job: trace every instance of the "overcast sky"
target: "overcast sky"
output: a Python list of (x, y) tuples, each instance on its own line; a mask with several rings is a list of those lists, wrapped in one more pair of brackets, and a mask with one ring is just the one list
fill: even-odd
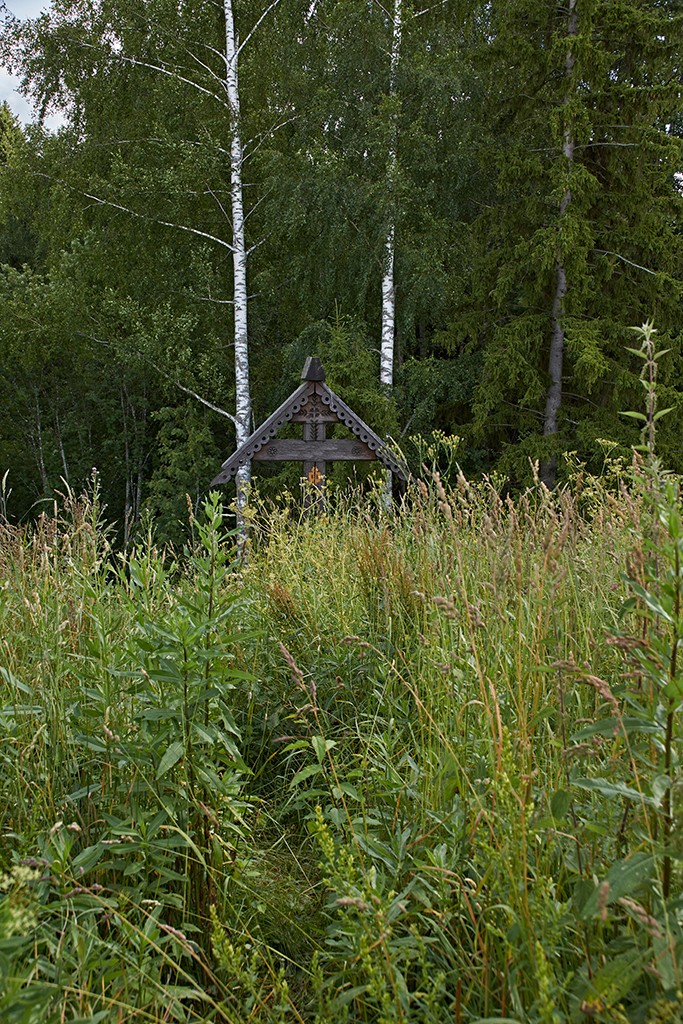
[[(32, 111), (26, 100), (17, 93), (16, 89), (18, 84), (17, 79), (7, 73), (5, 69), (0, 66), (0, 102), (6, 100), (13, 111), (24, 124), (33, 118)], [(34, 17), (51, 6), (49, 0), (7, 0), (6, 5), (10, 12), (20, 18), (27, 18)], [(46, 118), (47, 127), (56, 127), (60, 119)]]

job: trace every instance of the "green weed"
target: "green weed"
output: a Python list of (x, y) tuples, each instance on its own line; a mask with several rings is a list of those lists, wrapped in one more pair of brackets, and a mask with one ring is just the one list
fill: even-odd
[(552, 494), (539, 482), (513, 499), (497, 481), (469, 481), (449, 462), (449, 482), (418, 483), (394, 513), (375, 496), (334, 495), (324, 516), (304, 520), (290, 498), (277, 508), (251, 500), (249, 561), (234, 562), (217, 494), (190, 520), (184, 552), (158, 551), (151, 533), (124, 555), (111, 550), (94, 494), (80, 498), (69, 494), (30, 530), (0, 522), (0, 694), (0, 871), (0, 1006), (4, 1020), (37, 1024), (50, 1021), (389, 1022), (654, 1024), (681, 1016), (680, 742), (683, 531), (678, 483), (652, 457), (656, 350), (646, 350), (646, 451), (597, 479), (575, 466), (571, 485)]

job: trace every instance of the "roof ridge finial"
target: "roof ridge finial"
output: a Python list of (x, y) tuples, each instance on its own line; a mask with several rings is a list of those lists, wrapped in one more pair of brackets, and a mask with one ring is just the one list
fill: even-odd
[(305, 361), (304, 367), (302, 372), (301, 379), (307, 381), (324, 382), (326, 379), (325, 371), (319, 357), (315, 356), (308, 356)]

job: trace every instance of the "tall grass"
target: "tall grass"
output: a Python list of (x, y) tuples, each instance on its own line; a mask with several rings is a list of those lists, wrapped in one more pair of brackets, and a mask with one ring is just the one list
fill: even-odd
[(419, 485), (397, 512), (388, 514), (380, 497), (343, 497), (319, 520), (301, 520), (293, 504), (252, 508), (249, 561), (234, 564), (217, 497), (189, 527), (187, 549), (175, 557), (157, 550), (151, 535), (125, 558), (109, 549), (94, 497), (67, 498), (32, 530), (1, 526), (2, 598), (0, 784), (2, 899), (0, 903), (0, 1017), (9, 1021), (270, 1021), (464, 1022), (665, 1021), (682, 1019), (679, 827), (680, 675), (675, 651), (682, 635), (680, 502), (675, 480), (648, 477), (637, 464), (616, 487), (578, 472), (571, 487), (552, 495), (540, 484), (513, 500), (487, 482)]

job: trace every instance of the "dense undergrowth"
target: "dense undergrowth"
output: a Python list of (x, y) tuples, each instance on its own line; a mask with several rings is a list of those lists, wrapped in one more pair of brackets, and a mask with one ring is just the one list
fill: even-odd
[(249, 561), (237, 565), (217, 495), (189, 528), (186, 552), (174, 556), (143, 537), (126, 557), (110, 549), (95, 498), (68, 496), (31, 530), (0, 524), (0, 1019), (4, 1022), (399, 1022), (662, 1022), (683, 1020), (680, 791), (683, 538), (677, 482), (637, 462), (599, 480), (577, 473), (571, 486), (552, 495), (541, 485), (512, 500), (489, 483), (419, 484), (396, 513), (387, 513), (380, 498), (346, 499), (318, 521), (299, 520), (294, 503), (252, 511)]

